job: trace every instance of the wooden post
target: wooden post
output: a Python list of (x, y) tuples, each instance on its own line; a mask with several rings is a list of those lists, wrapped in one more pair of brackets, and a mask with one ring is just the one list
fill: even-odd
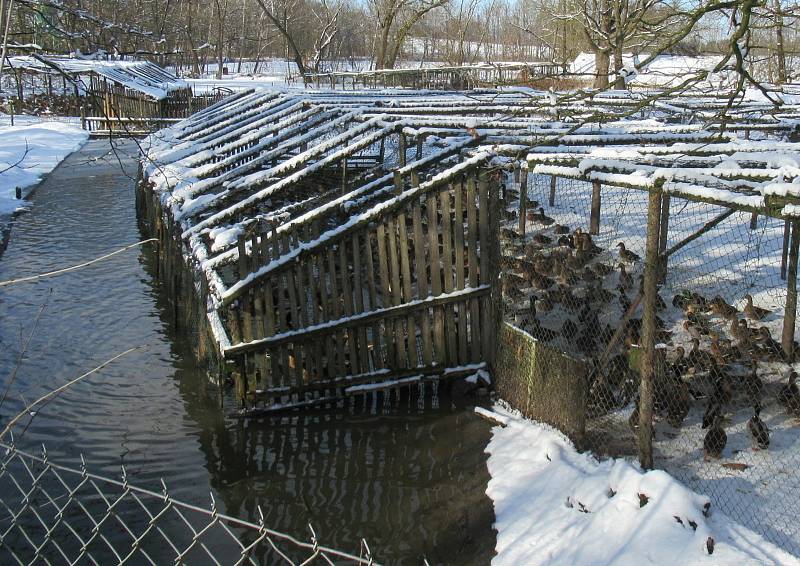
[(659, 268), (658, 279), (659, 283), (663, 283), (666, 278), (667, 270), (668, 256), (665, 254), (668, 236), (670, 205), (670, 197), (669, 193), (663, 193), (661, 201), (661, 206), (659, 226), (659, 249), (658, 247), (660, 261), (659, 262)]
[(557, 180), (556, 176), (552, 175), (550, 179), (550, 190), (548, 203), (549, 207), (553, 207), (555, 204), (555, 200)]
[(646, 250), (643, 287), (642, 292), (643, 298), (642, 330), (640, 343), (642, 358), (640, 370), (641, 380), (640, 387), (638, 444), (640, 463), (643, 469), (653, 469), (652, 437), (653, 433), (653, 400), (655, 365), (656, 302), (658, 270), (661, 208), (662, 196), (659, 188), (650, 193), (648, 206)]
[(754, 212), (751, 215), (750, 226), (750, 230), (754, 230), (757, 228), (758, 214)]
[(528, 172), (527, 163), (525, 163), (522, 168), (520, 174), (519, 197), (519, 220), (518, 233), (524, 238), (526, 231), (527, 196), (528, 184)]
[(343, 157), (341, 161), (342, 173), (341, 177), (342, 185), (342, 194), (346, 194), (348, 192), (347, 187), (347, 176), (348, 178), (347, 172), (348, 162), (347, 157)]
[(589, 231), (590, 234), (595, 235), (599, 234), (600, 222), (601, 200), (601, 185), (599, 181), (593, 181), (592, 184), (593, 189), (592, 194), (590, 218)]
[(794, 340), (797, 303), (797, 284), (798, 250), (800, 247), (800, 238), (798, 221), (794, 220), (791, 223), (791, 242), (788, 259), (787, 288), (787, 295), (784, 315), (784, 319), (782, 337), (782, 348), (786, 356), (789, 361), (793, 360)]
[(398, 135), (398, 142), (399, 162), (401, 167), (406, 166), (406, 138), (404, 134), (400, 133)]
[(784, 220), (784, 228), (782, 248), (781, 269), (780, 275), (783, 280), (786, 280), (787, 261), (789, 245), (790, 232), (790, 228), (791, 224), (788, 220)]

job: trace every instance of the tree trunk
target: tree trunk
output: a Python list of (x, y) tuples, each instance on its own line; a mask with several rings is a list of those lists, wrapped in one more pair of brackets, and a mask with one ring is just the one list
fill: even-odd
[(774, 0), (776, 35), (777, 80), (776, 83), (781, 85), (787, 83), (786, 60), (783, 31), (783, 15), (780, 0)]
[(595, 74), (594, 87), (600, 89), (608, 88), (609, 82), (609, 75), (610, 57), (608, 51), (600, 49), (595, 52)]
[(614, 88), (618, 90), (626, 90), (626, 85), (625, 80), (620, 72), (624, 66), (623, 61), (622, 43), (621, 42), (614, 48), (614, 72), (615, 70)]

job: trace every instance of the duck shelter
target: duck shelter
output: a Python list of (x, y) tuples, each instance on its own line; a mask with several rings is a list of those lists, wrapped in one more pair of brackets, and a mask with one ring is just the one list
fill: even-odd
[(221, 99), (222, 95), (194, 96), (190, 85), (154, 63), (145, 61), (83, 59), (48, 55), (21, 55), (8, 58), (8, 67), (15, 78), (18, 104), (24, 107), (26, 97), (45, 97), (50, 104), (57, 98), (62, 99), (61, 110), (69, 115), (80, 115), (82, 127), (97, 134), (116, 132), (140, 135), (177, 121)]
[[(739, 102), (731, 117), (724, 97), (698, 93), (670, 98), (612, 92), (584, 98), (522, 89), (466, 92), (365, 91), (241, 92), (149, 137), (137, 202), (144, 227), (159, 239), (159, 275), (172, 297), (176, 323), (197, 336), (198, 353), (215, 373), (233, 379), (240, 417), (339, 402), (343, 398), (464, 378), (469, 383), (491, 382), (497, 393), (530, 418), (549, 423), (600, 456), (637, 455), (644, 467), (662, 466), (714, 500), (715, 504), (789, 550), (800, 548), (791, 502), (800, 500), (800, 484), (778, 483), (800, 464), (800, 443), (791, 428), (800, 408), (782, 392), (797, 354), (795, 325), (798, 250), (800, 246), (800, 144), (789, 140), (799, 131), (798, 107)], [(727, 418), (726, 468), (703, 460), (704, 422), (709, 414)], [(748, 449), (753, 412), (769, 423), (774, 441), (768, 459)], [(776, 501), (767, 513), (754, 512), (762, 493)], [(734, 469), (735, 481), (720, 481)], [(793, 496), (779, 502), (786, 488)]]

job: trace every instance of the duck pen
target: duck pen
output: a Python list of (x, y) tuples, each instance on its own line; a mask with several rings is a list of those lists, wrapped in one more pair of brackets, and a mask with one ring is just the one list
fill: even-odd
[(763, 128), (750, 128), (743, 107), (739, 119), (693, 123), (699, 106), (677, 97), (644, 107), (613, 102), (620, 94), (569, 101), (554, 107), (550, 93), (511, 90), (442, 93), (405, 91), (281, 93), (261, 90), (243, 91), (151, 136), (136, 199), (144, 229), (159, 239), (159, 277), (172, 296), (175, 324), (195, 335), (198, 353), (218, 380), (234, 384), (237, 419), (314, 406), (331, 406), (392, 391), (425, 391), (426, 383), (459, 383), (471, 387), (488, 386), (528, 417), (551, 424), (600, 457), (635, 456), (648, 468), (663, 468), (711, 498), (714, 506), (792, 552), (800, 547), (793, 511), (800, 494), (795, 474), (800, 452), (794, 428), (800, 413), (800, 392), (789, 377), (796, 359), (795, 324), (800, 208), (800, 144), (780, 139), (791, 135), (800, 115), (790, 106), (760, 114)]
[(570, 418), (584, 425), (579, 439), (599, 456), (638, 456), (644, 468), (662, 467), (697, 491), (708, 494), (717, 508), (792, 552), (800, 550), (800, 535), (793, 517), (800, 490), (794, 471), (800, 462), (796, 430), (800, 399), (793, 377), (798, 357), (796, 337), (798, 222), (800, 144), (772, 139), (750, 141), (728, 134), (701, 143), (644, 135), (637, 145), (622, 145), (619, 139), (586, 139), (584, 147), (537, 147), (529, 153), (509, 189), (515, 198), (510, 209), (523, 213), (502, 228), (504, 317), (509, 324), (528, 334), (546, 354), (567, 356), (573, 368), (585, 368), (585, 414)]
[[(176, 122), (222, 99), (223, 95), (219, 93), (203, 96), (195, 96), (190, 85), (152, 62), (146, 61), (81, 59), (60, 56), (35, 54), (9, 57), (8, 66), (16, 88), (16, 107), (18, 111), (41, 104), (47, 105), (47, 111), (80, 117), (82, 127), (96, 135), (116, 133), (132, 135), (143, 135)], [(34, 99), (26, 104), (26, 96)]]
[(555, 62), (527, 62), (525, 63), (480, 63), (471, 65), (369, 70), (361, 71), (336, 71), (305, 74), (304, 79), (306, 87), (326, 88), (345, 90), (398, 88), (444, 90), (457, 90), (505, 85), (526, 85), (541, 79), (557, 77), (566, 73), (566, 66)]

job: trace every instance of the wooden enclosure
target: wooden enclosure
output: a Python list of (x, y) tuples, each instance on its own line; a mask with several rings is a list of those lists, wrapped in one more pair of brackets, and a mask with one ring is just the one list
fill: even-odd
[(306, 87), (326, 88), (346, 90), (392, 88), (429, 89), (440, 90), (457, 90), (505, 85), (524, 85), (546, 77), (555, 77), (564, 73), (565, 65), (551, 62), (531, 62), (529, 63), (485, 63), (472, 65), (355, 71), (351, 72), (341, 71), (308, 74), (304, 76)]

